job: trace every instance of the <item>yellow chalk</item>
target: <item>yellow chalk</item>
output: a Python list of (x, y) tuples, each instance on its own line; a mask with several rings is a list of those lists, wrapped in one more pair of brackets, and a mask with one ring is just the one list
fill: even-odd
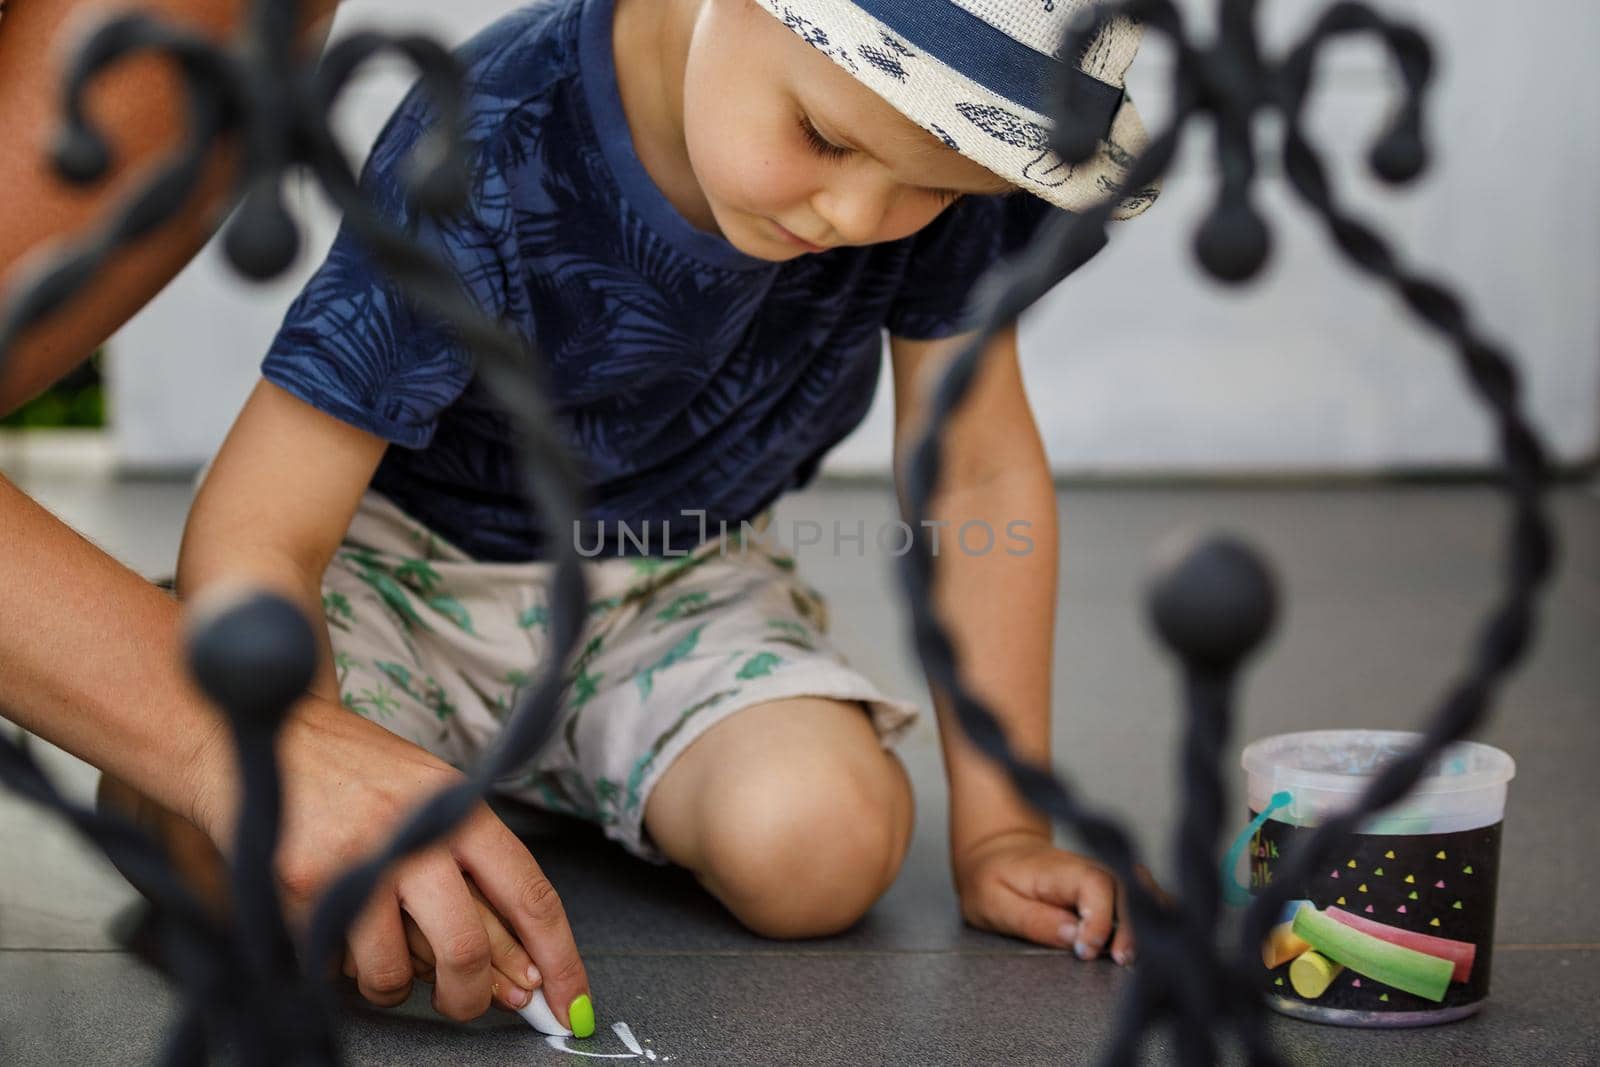
[(1291, 985), (1298, 994), (1307, 999), (1317, 999), (1324, 993), (1343, 969), (1342, 965), (1335, 963), (1315, 951), (1306, 951), (1291, 963), (1289, 973)]

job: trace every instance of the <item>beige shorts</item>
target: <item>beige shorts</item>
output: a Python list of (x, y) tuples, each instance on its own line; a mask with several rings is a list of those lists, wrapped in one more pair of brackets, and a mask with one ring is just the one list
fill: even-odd
[[(682, 751), (709, 727), (751, 705), (801, 695), (862, 702), (886, 748), (899, 739), (920, 714), (917, 704), (887, 697), (828, 643), (825, 599), (797, 575), (794, 558), (769, 536), (746, 536), (730, 527), (725, 538), (711, 538), (685, 556), (597, 557), (583, 562), (590, 598), (587, 620), (564, 680), (555, 732), (528, 764), (497, 782), (496, 793), (595, 822), (632, 853), (655, 862), (667, 862), (644, 832), (643, 813), (651, 788)], [(492, 742), (549, 646), (548, 563), (476, 562), (378, 494), (369, 491), (324, 578), (323, 601), (343, 704), (463, 769), (473, 764)], [(751, 527), (763, 530), (771, 514), (763, 514)]]

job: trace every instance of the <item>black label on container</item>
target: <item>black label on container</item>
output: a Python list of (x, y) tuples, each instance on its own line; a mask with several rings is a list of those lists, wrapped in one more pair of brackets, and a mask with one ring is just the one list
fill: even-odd
[[(1326, 1009), (1368, 1012), (1421, 1012), (1472, 1003), (1487, 996), (1494, 925), (1501, 824), (1452, 833), (1400, 836), (1368, 834), (1350, 834), (1305, 886), (1297, 887), (1292, 899), (1306, 900), (1334, 918), (1353, 917), (1351, 925), (1369, 935), (1435, 956), (1456, 958), (1457, 964), (1441, 1002), (1393, 987), (1345, 963), (1326, 988), (1309, 997), (1297, 991), (1291, 976), (1292, 953), (1303, 947), (1280, 932), (1275, 965), (1263, 980), (1267, 993)], [(1268, 819), (1250, 841), (1250, 882), (1252, 891), (1270, 883), (1282, 860), (1314, 831)], [(1314, 990), (1320, 982), (1301, 983)], [(1470, 966), (1460, 958), (1470, 955)]]

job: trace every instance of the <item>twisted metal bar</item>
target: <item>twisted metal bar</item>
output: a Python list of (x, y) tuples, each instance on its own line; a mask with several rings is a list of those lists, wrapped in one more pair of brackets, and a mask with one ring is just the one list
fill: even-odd
[[(1403, 271), (1377, 233), (1341, 210), (1300, 122), (1318, 50), (1332, 37), (1353, 32), (1375, 33), (1386, 44), (1402, 76), (1405, 99), (1370, 155), (1371, 167), (1387, 182), (1411, 181), (1425, 166), (1420, 120), (1432, 60), (1422, 34), (1355, 2), (1335, 4), (1280, 67), (1264, 62), (1255, 36), (1255, 0), (1223, 0), (1217, 41), (1204, 49), (1191, 41), (1171, 0), (1130, 0), (1100, 9), (1070, 32), (1061, 52), (1076, 56), (1113, 17), (1133, 17), (1168, 37), (1174, 48), (1174, 120), (1130, 169), (1119, 192), (1141, 189), (1167, 171), (1181, 127), (1207, 113), (1216, 121), (1220, 179), (1217, 202), (1196, 235), (1195, 253), (1202, 266), (1221, 281), (1244, 282), (1258, 274), (1270, 251), (1269, 229), (1249, 201), (1256, 163), (1250, 120), (1258, 110), (1279, 109), (1287, 120), (1284, 167), (1303, 200), (1326, 221), (1339, 249), (1358, 267), (1389, 282), (1416, 316), (1455, 342), (1466, 374), (1498, 419), (1514, 513), (1505, 602), (1492, 614), (1468, 672), (1425, 723), (1418, 745), (1386, 766), (1350, 811), (1329, 820), (1293, 853), (1248, 910), (1237, 946), (1226, 957), (1213, 940), (1217, 906), (1214, 888), (1201, 885), (1215, 868), (1221, 788), (1219, 758), (1226, 733), (1231, 675), (1254, 641), (1236, 640), (1220, 654), (1207, 646), (1205, 629), (1159, 628), (1183, 662), (1188, 680), (1187, 813), (1178, 844), (1184, 903), (1170, 910), (1135, 888), (1132, 845), (1105, 817), (1080, 805), (1065, 786), (1011, 753), (990, 710), (962, 686), (952, 647), (930, 604), (931, 556), (921, 536), (901, 563), (916, 644), (928, 673), (949, 696), (966, 733), (1010, 774), (1029, 801), (1075, 831), (1084, 844), (1127, 883), (1144, 966), (1118, 1020), (1105, 1063), (1132, 1063), (1143, 1027), (1175, 1015), (1180, 1060), (1199, 1063), (1216, 1059), (1213, 1031), (1231, 1025), (1252, 1064), (1279, 1063), (1267, 1040), (1249, 967), (1262, 939), (1281, 906), (1340, 839), (1410, 790), (1443, 746), (1468, 734), (1486, 715), (1492, 690), (1523, 655), (1531, 632), (1534, 596), (1553, 568), (1553, 535), (1539, 500), (1549, 478), (1541, 444), (1518, 408), (1515, 371), (1507, 360), (1472, 331), (1460, 302), (1442, 286)], [(913, 453), (908, 498), (914, 529), (920, 529), (938, 477), (940, 431), (970, 386), (989, 340), (1055, 280), (1046, 250), (1083, 246), (1109, 219), (1110, 205), (1060, 223), (982, 285), (975, 302), (976, 336), (951, 363), (935, 389), (933, 411)], [(1179, 563), (1154, 590), (1156, 603), (1170, 602), (1187, 583), (1193, 611), (1222, 608), (1260, 579), (1235, 562), (1230, 581), (1184, 581), (1190, 568), (1218, 568), (1219, 545), (1212, 542)], [(1084, 162), (1097, 148), (1092, 130), (1073, 115), (1075, 83), (1064, 80), (1056, 146), (1068, 163)]]
[[(280, 185), (289, 166), (307, 167), (381, 264), (419, 306), (451, 327), (513, 419), (529, 461), (523, 470), (529, 500), (556, 529), (571, 529), (581, 516), (583, 490), (544, 400), (541, 360), (478, 310), (446, 266), (388, 225), (365, 201), (331, 130), (328, 117), (348, 79), (378, 52), (396, 51), (416, 65), (441, 119), (413, 156), (414, 200), (422, 211), (455, 211), (464, 201), (460, 73), (453, 57), (435, 42), (415, 35), (362, 34), (340, 43), (319, 68), (306, 67), (290, 48), (297, 6), (294, 0), (259, 0), (244, 39), (229, 49), (184, 37), (139, 16), (112, 19), (88, 39), (71, 70), (57, 166), (68, 180), (95, 181), (109, 165), (104, 138), (85, 121), (80, 104), (86, 85), (110, 63), (136, 49), (164, 52), (181, 63), (191, 112), (189, 135), (181, 151), (103, 227), (26, 285), (0, 312), (0, 367), (15, 338), (81, 290), (111, 251), (137, 239), (185, 206), (210, 143), (229, 132), (245, 133), (247, 152), (239, 183), (245, 198), (223, 238), (229, 260), (248, 278), (267, 279), (286, 270), (298, 248), (297, 225), (283, 205)], [(235, 728), (246, 785), (232, 876), (239, 909), (211, 954), (167, 952), (165, 963), (184, 983), (191, 1005), (166, 1056), (169, 1063), (203, 1062), (207, 1045), (200, 1019), (224, 1018), (236, 1053), (248, 1063), (334, 1062), (332, 985), (320, 979), (337, 959), (348, 927), (389, 865), (447, 834), (480, 802), (496, 778), (531, 758), (553, 728), (564, 666), (579, 638), (588, 593), (575, 542), (554, 538), (555, 564), (550, 579), (551, 651), (518, 702), (495, 745), (464, 780), (425, 803), (372, 858), (340, 876), (317, 903), (298, 961), (289, 951), (269, 860), (279, 827), (273, 737), (290, 697), (268, 723), (212, 690)], [(155, 869), (156, 924), (167, 942), (205, 919), (159, 860), (159, 848), (144, 840), (137, 862)], [(0, 740), (6, 782), (43, 781), (44, 776), (20, 748)], [(103, 848), (121, 848), (98, 819), (78, 818), (73, 824)], [(51, 791), (32, 790), (34, 800), (72, 816)], [(283, 621), (258, 612), (250, 625), (269, 630)], [(226, 982), (217, 959), (238, 964)], [(117, 833), (143, 840), (136, 830), (117, 824)]]
[[(1417, 177), (1427, 160), (1420, 127), (1432, 56), (1421, 34), (1358, 3), (1335, 3), (1280, 64), (1266, 61), (1257, 42), (1255, 0), (1220, 0), (1219, 34), (1207, 47), (1193, 43), (1172, 0), (1133, 0), (1099, 9), (1069, 33), (1062, 54), (1076, 55), (1111, 17), (1133, 17), (1169, 40), (1173, 48), (1173, 120), (1129, 166), (1119, 193), (1143, 190), (1169, 171), (1185, 126), (1207, 115), (1217, 124), (1218, 198), (1194, 237), (1201, 267), (1222, 281), (1247, 282), (1270, 255), (1270, 230), (1250, 200), (1257, 173), (1252, 117), (1268, 109), (1285, 115), (1284, 171), (1350, 262), (1389, 285), (1418, 317), (1454, 343), (1469, 380), (1498, 421), (1513, 511), (1505, 599), (1490, 618), (1469, 667), (1424, 725), (1422, 742), (1380, 772), (1354, 810), (1328, 821), (1292, 856), (1247, 912), (1236, 945), (1218, 943), (1217, 840), (1227, 797), (1222, 770), (1238, 668), (1269, 631), (1277, 600), (1269, 569), (1247, 546), (1217, 539), (1166, 559), (1149, 597), (1153, 626), (1183, 662), (1188, 713), (1183, 764), (1186, 805), (1175, 847), (1183, 903), (1167, 904), (1138, 879), (1138, 847), (1114, 817), (1089, 805), (1049, 768), (1018, 759), (991, 711), (967, 689), (948, 634), (932, 610), (933, 555), (920, 535), (901, 562), (912, 640), (934, 687), (948, 697), (966, 734), (1010, 775), (1023, 797), (1078, 836), (1125, 883), (1144, 962), (1135, 974), (1103, 1058), (1129, 1064), (1149, 1027), (1172, 1022), (1180, 1063), (1214, 1063), (1230, 1029), (1252, 1064), (1276, 1064), (1249, 965), (1279, 906), (1341, 836), (1412, 787), (1439, 748), (1478, 726), (1497, 687), (1531, 640), (1535, 596), (1553, 568), (1554, 542), (1540, 502), (1549, 475), (1539, 440), (1520, 412), (1514, 367), (1475, 333), (1459, 300), (1443, 287), (1404, 269), (1377, 232), (1341, 208), (1301, 124), (1319, 52), (1334, 37), (1366, 32), (1386, 44), (1406, 94), (1369, 160), (1380, 177), (1396, 183)], [(80, 291), (108, 255), (177, 213), (192, 194), (207, 146), (231, 132), (245, 135), (240, 208), (223, 239), (229, 259), (248, 278), (270, 278), (284, 271), (299, 247), (298, 228), (282, 202), (281, 182), (291, 166), (309, 169), (377, 260), (417, 305), (449, 326), (522, 432), (528, 498), (557, 530), (574, 526), (584, 491), (553, 427), (538, 353), (482, 316), (444, 265), (389, 225), (366, 201), (329, 128), (328, 116), (345, 85), (373, 55), (393, 50), (415, 65), (439, 119), (413, 156), (412, 197), (422, 210), (449, 214), (466, 201), (459, 69), (445, 49), (423, 37), (366, 32), (342, 40), (312, 69), (292, 52), (296, 0), (256, 0), (244, 38), (222, 49), (136, 16), (110, 20), (78, 53), (69, 76), (56, 166), (70, 180), (91, 181), (109, 166), (104, 141), (82, 116), (83, 87), (111, 63), (136, 50), (168, 53), (184, 73), (190, 120), (186, 142), (105, 226), (45, 268), (0, 309), (0, 370), (15, 338)], [(269, 863), (279, 824), (272, 737), (303, 682), (305, 621), (269, 596), (229, 605), (191, 635), (194, 670), (234, 725), (246, 783), (234, 867), (235, 921), (224, 927), (209, 918), (169, 870), (157, 846), (124, 822), (65, 802), (23, 750), (0, 739), (0, 781), (61, 815), (108, 853), (155, 902), (167, 967), (184, 988), (185, 1008), (164, 1052), (165, 1063), (196, 1063), (227, 1041), (244, 1062), (337, 1062), (328, 970), (359, 907), (389, 863), (451, 831), (500, 775), (534, 753), (553, 724), (564, 664), (577, 641), (587, 595), (575, 546), (557, 537), (551, 583), (553, 651), (484, 762), (413, 816), (373, 858), (341, 876), (318, 904), (297, 956), (277, 904)], [(951, 360), (934, 388), (927, 426), (911, 452), (907, 493), (913, 530), (920, 530), (939, 477), (941, 432), (968, 392), (990, 338), (1103, 246), (1115, 196), (1093, 211), (1050, 219), (1029, 246), (979, 281), (972, 304), (973, 340)], [(1099, 150), (1095, 131), (1075, 118), (1076, 79), (1062, 79), (1053, 145), (1070, 164)], [(236, 682), (266, 674), (283, 684), (267, 695)], [(270, 665), (247, 658), (266, 636), (276, 643)]]

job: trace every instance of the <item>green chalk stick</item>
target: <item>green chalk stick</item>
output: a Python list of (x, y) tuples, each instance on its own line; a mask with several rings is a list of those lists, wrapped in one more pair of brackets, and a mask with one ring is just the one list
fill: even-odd
[(1454, 967), (1454, 962), (1383, 941), (1339, 922), (1323, 913), (1310, 908), (1303, 908), (1294, 916), (1292, 932), (1328, 958), (1374, 980), (1436, 1002), (1443, 1001)]

